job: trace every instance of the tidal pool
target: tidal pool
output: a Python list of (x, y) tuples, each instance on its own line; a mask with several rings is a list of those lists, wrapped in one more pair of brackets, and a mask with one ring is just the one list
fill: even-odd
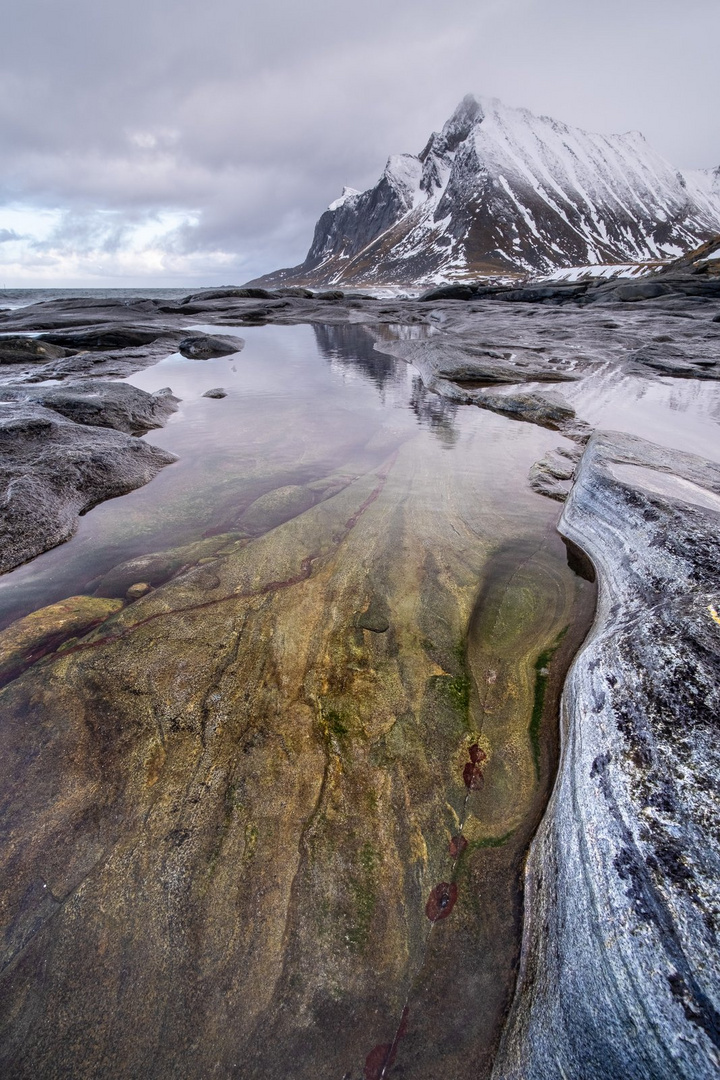
[[(529, 466), (564, 440), (555, 433), (428, 395), (411, 367), (373, 350), (371, 336), (359, 326), (237, 328), (247, 343), (242, 353), (210, 362), (171, 356), (129, 380), (147, 390), (169, 385), (183, 402), (166, 427), (145, 437), (180, 456), (147, 487), (90, 511), (72, 540), (0, 580), (3, 623), (72, 594), (123, 596), (132, 583), (154, 586), (90, 633), (38, 662), (2, 690), (4, 873), (8, 888), (0, 988), (0, 1059), (6, 1076), (295, 1078), (474, 1077), (486, 1075), (514, 979), (519, 950), (522, 860), (547, 798), (557, 758), (556, 710), (562, 677), (591, 617), (594, 587), (571, 571), (555, 527), (561, 508), (528, 488)], [(215, 386), (228, 391), (221, 401), (201, 396)]]

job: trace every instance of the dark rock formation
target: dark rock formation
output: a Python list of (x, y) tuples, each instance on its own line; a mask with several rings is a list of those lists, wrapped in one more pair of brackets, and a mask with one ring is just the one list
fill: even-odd
[(717, 1076), (720, 1059), (720, 974), (717, 963), (717, 935), (720, 924), (720, 802), (718, 798), (720, 689), (720, 467), (693, 456), (665, 450), (630, 436), (598, 432), (590, 441), (561, 521), (561, 532), (590, 555), (598, 572), (600, 594), (595, 625), (566, 681), (562, 710), (563, 749), (559, 776), (548, 812), (533, 844), (527, 870), (523, 958), (515, 1002), (494, 1069), (494, 1080), (546, 1080), (551, 1076), (663, 1080)]
[(178, 347), (181, 354), (187, 358), (194, 359), (207, 359), (225, 356), (241, 351), (245, 342), (240, 338), (227, 335), (217, 335), (213, 336), (201, 334), (183, 338)]
[(177, 409), (178, 400), (167, 387), (152, 395), (126, 383), (87, 379), (79, 383), (67, 383), (61, 386), (40, 387), (26, 384), (0, 387), (0, 402), (21, 401), (36, 403), (80, 424), (113, 429), (134, 435), (143, 434), (149, 430), (163, 426), (169, 415)]
[(4, 572), (67, 539), (75, 532), (78, 516), (105, 499), (122, 495), (146, 483), (164, 466), (175, 460), (174, 455), (116, 431), (83, 426), (37, 404), (26, 401), (4, 403), (0, 417), (0, 572)]
[(222, 399), (227, 397), (227, 391), (223, 388), (212, 388), (205, 392), (202, 396), (207, 398), (216, 399)]
[(17, 336), (0, 337), (0, 364), (20, 364), (30, 362), (45, 362), (67, 356), (67, 350), (57, 345), (53, 345), (38, 338), (33, 338)]

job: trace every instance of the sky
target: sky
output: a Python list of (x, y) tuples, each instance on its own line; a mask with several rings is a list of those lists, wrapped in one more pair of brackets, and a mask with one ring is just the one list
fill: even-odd
[(359, 0), (125, 0), (114, 4), (91, 0), (23, 0), (6, 21), (0, 41), (0, 287), (194, 287), (238, 283), (305, 258), (316, 219), (346, 185), (362, 190), (377, 182), (390, 153), (419, 152), (467, 92), (492, 96), (586, 129), (608, 133), (640, 129), (653, 147), (680, 168), (712, 168), (720, 165), (720, 63), (720, 0)]

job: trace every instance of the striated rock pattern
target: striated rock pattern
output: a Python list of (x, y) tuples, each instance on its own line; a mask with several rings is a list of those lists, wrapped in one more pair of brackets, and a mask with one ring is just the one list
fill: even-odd
[(561, 521), (561, 531), (590, 555), (599, 575), (599, 601), (594, 631), (568, 674), (562, 705), (563, 749), (558, 781), (547, 814), (532, 847), (526, 876), (526, 916), (522, 966), (514, 1005), (493, 1072), (494, 1080), (544, 1080), (553, 1076), (661, 1080), (714, 1077), (720, 1067), (720, 971), (717, 936), (720, 925), (720, 802), (718, 798), (720, 687), (720, 467), (690, 455), (667, 451), (631, 436), (597, 432), (590, 441)]

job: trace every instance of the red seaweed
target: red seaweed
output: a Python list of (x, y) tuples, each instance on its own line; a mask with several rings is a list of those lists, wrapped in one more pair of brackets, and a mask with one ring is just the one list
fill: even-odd
[(397, 1054), (399, 1042), (407, 1033), (409, 1008), (405, 1006), (402, 1014), (401, 1021), (392, 1043), (385, 1043), (376, 1045), (367, 1057), (365, 1063), (363, 1075), (365, 1080), (382, 1080), (395, 1061)]
[(468, 842), (464, 836), (460, 835), (456, 835), (451, 838), (449, 845), (450, 854), (453, 858), (457, 858), (464, 852), (468, 845)]
[(433, 923), (445, 918), (450, 914), (457, 900), (458, 891), (456, 883), (441, 882), (433, 888), (426, 905), (425, 912), (428, 919)]
[(472, 763), (481, 763), (487, 760), (487, 755), (484, 750), (481, 749), (477, 743), (475, 743), (469, 747), (469, 756)]
[(483, 774), (479, 765), (471, 761), (466, 763), (463, 772), (463, 779), (466, 786), (469, 790), (477, 790), (481, 788), (484, 782)]

